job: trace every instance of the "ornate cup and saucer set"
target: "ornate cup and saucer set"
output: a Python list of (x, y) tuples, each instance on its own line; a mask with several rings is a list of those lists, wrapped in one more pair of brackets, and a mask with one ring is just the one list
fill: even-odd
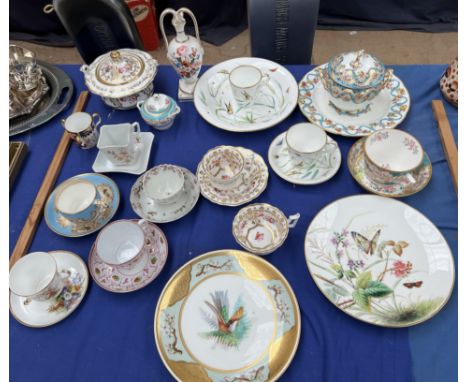
[(45, 220), (50, 229), (61, 236), (72, 237), (84, 236), (90, 234), (99, 230), (111, 220), (117, 210), (120, 199), (119, 191), (117, 185), (109, 178), (101, 174), (92, 173), (76, 175), (63, 182), (52, 192), (47, 201), (44, 211)]
[(199, 182), (202, 195), (213, 203), (228, 206), (237, 206), (248, 202), (258, 197), (266, 188), (268, 181), (268, 169), (261, 156), (248, 149), (242, 147), (224, 146), (218, 146), (208, 151), (203, 157), (197, 168), (197, 177)]
[(10, 270), (9, 282), (10, 288), (10, 311), (17, 321), (27, 326), (39, 328), (52, 325), (66, 318), (76, 309), (83, 299), (87, 290), (89, 279), (87, 267), (81, 258), (76, 254), (66, 251), (54, 251), (50, 252), (34, 252), (20, 258)]
[(313, 69), (303, 77), (299, 84), (299, 95), (298, 104), (303, 114), (313, 123), (334, 134), (353, 137), (366, 136), (377, 130), (394, 128), (403, 121), (407, 114), (410, 106), (410, 99), (408, 91), (399, 78), (378, 59), (374, 56), (362, 50), (343, 53), (334, 57), (327, 63)]
[(351, 174), (358, 183), (368, 191), (382, 196), (395, 197), (405, 197), (421, 191), (430, 181), (432, 174), (432, 167), (430, 159), (420, 143), (411, 135), (404, 131), (393, 129), (378, 131), (357, 141), (350, 149), (348, 155), (348, 167)]
[(322, 183), (332, 178), (338, 172), (341, 162), (341, 153), (337, 142), (327, 135), (325, 131), (318, 126), (308, 123), (300, 123), (290, 127), (287, 131), (277, 136), (271, 143), (268, 153), (268, 157), (270, 165), (277, 175), (289, 182), (302, 185), (312, 185)]
[(197, 203), (200, 193), (200, 189), (196, 176), (186, 169), (175, 165), (163, 164), (152, 168), (139, 177), (131, 189), (130, 198), (131, 205), (135, 213), (142, 218), (155, 223), (165, 223), (174, 221), (180, 219), (191, 211)]
[(89, 254), (88, 263), (91, 275), (97, 284), (104, 289), (111, 292), (122, 293), (131, 292), (143, 288), (154, 280), (159, 274), (163, 268), (168, 255), (168, 247), (167, 240), (161, 229), (154, 224), (143, 219), (141, 220), (119, 220), (113, 222), (102, 229), (96, 239)]

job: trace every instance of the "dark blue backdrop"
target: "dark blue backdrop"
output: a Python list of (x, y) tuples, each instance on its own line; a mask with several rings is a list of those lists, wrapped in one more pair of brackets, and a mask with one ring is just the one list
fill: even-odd
[[(272, 203), (288, 214), (301, 212), (301, 219), (282, 247), (267, 258), (284, 274), (291, 284), (299, 301), (302, 319), (301, 341), (296, 356), (281, 381), (357, 381), (361, 382), (456, 381), (457, 369), (457, 287), (447, 306), (430, 321), (409, 329), (386, 329), (363, 323), (344, 314), (327, 301), (314, 284), (305, 265), (303, 245), (305, 233), (311, 220), (320, 209), (337, 198), (365, 192), (353, 181), (346, 167), (346, 155), (354, 139), (337, 137), (344, 159), (338, 174), (327, 183), (315, 186), (295, 186), (280, 179), (271, 169), (268, 187), (256, 201)], [(19, 324), (10, 316), (10, 369), (12, 382), (33, 381), (172, 381), (158, 355), (153, 337), (153, 321), (156, 302), (164, 285), (176, 269), (195, 256), (216, 249), (239, 248), (231, 234), (231, 222), (239, 208), (221, 207), (201, 197), (194, 210), (180, 221), (160, 225), (169, 240), (169, 259), (162, 273), (152, 284), (137, 292), (122, 295), (106, 292), (92, 282), (83, 303), (69, 318), (52, 327), (41, 329), (30, 329)], [(424, 146), (433, 163), (433, 178), (425, 190), (403, 200), (422, 212), (441, 229), (457, 259), (457, 199), (431, 110), (430, 100), (441, 98), (437, 83), (445, 67), (438, 65), (426, 66), (396, 66), (395, 72), (406, 84), (412, 99), (411, 109), (401, 128), (416, 136)], [(238, 134), (223, 131), (210, 126), (199, 117), (192, 103), (181, 103), (182, 112), (170, 130), (156, 134), (149, 165), (172, 163), (194, 170), (206, 150), (220, 144), (239, 145), (255, 150), (266, 160), (269, 145), (273, 138), (293, 124), (306, 119), (297, 108), (287, 120), (273, 128), (256, 133)], [(30, 152), (10, 194), (10, 253), (14, 246), (63, 130), (59, 122), (69, 111), (42, 127), (15, 138), (28, 144)], [(42, 221), (30, 251), (63, 249), (75, 252), (86, 260), (96, 234), (81, 238), (64, 238), (52, 233)], [(84, 151), (73, 145), (65, 163), (58, 182), (80, 173), (90, 172), (97, 150)], [(106, 123), (142, 121), (136, 111), (111, 111), (97, 96), (91, 96), (86, 111), (99, 112)], [(118, 184), (122, 197), (115, 219), (136, 217), (130, 207), (128, 195), (136, 176), (127, 174), (109, 174)], [(177, 86), (176, 75), (172, 68), (161, 66), (155, 81), (155, 90), (176, 97)], [(63, 66), (74, 80), (78, 92), (85, 88), (77, 66)], [(453, 130), (457, 134), (457, 110), (445, 102)], [(311, 66), (290, 66), (290, 70), (299, 81)]]

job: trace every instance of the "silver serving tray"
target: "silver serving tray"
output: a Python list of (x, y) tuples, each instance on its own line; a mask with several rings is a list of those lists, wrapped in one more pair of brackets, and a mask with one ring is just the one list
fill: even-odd
[(37, 60), (37, 65), (41, 68), (44, 75), (50, 88), (48, 93), (44, 97), (35, 107), (30, 114), (19, 116), (10, 120), (9, 125), (9, 136), (13, 136), (27, 131), (37, 127), (48, 121), (58, 114), (68, 106), (74, 91), (74, 86), (72, 81), (68, 75), (62, 70), (55, 66), (39, 60)]

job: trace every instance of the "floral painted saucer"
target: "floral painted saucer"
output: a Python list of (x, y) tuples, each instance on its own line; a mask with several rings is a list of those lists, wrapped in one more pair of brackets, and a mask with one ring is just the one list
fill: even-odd
[(93, 219), (77, 222), (71, 221), (64, 217), (55, 207), (55, 199), (57, 188), (52, 192), (47, 201), (44, 211), (44, 215), (46, 223), (50, 229), (61, 236), (72, 237), (78, 237), (87, 235), (96, 232), (109, 222), (116, 212), (120, 201), (120, 195), (119, 190), (115, 182), (108, 177), (104, 175), (96, 173), (88, 173), (75, 176), (69, 179), (84, 179), (94, 184), (100, 196), (100, 203), (97, 215)]
[(293, 291), (284, 276), (269, 263), (261, 258), (242, 251), (232, 250), (219, 250), (196, 257), (176, 271), (161, 293), (155, 312), (154, 333), (158, 352), (166, 367), (177, 381), (202, 381), (225, 382), (249, 381), (256, 382), (276, 381), (285, 371), (293, 359), (299, 342), (301, 325), (299, 307)]
[(44, 301), (37, 301), (18, 296), (10, 292), (10, 310), (13, 316), (17, 321), (26, 326), (38, 328), (46, 327), (55, 324), (69, 316), (78, 306), (82, 301), (87, 290), (89, 278), (87, 267), (83, 260), (77, 255), (71, 252), (61, 250), (48, 252), (53, 256), (56, 261), (60, 275), (65, 279), (65, 285), (61, 293), (52, 300)]
[(179, 167), (184, 173), (185, 180), (183, 192), (180, 198), (176, 201), (170, 204), (162, 204), (150, 201), (143, 192), (143, 187), (144, 175), (140, 176), (132, 187), (130, 195), (130, 200), (132, 208), (137, 215), (146, 220), (156, 223), (168, 223), (179, 219), (188, 214), (195, 206), (199, 198), (200, 193), (200, 189), (196, 176), (186, 169)]
[(387, 85), (371, 102), (369, 109), (364, 113), (355, 115), (341, 114), (331, 105), (332, 97), (324, 88), (320, 75), (320, 70), (326, 66), (326, 64), (313, 69), (305, 75), (299, 84), (299, 93), (298, 104), (301, 111), (311, 123), (318, 125), (328, 132), (335, 134), (352, 137), (366, 136), (377, 130), (394, 128), (404, 120), (410, 108), (410, 97), (408, 91), (400, 79), (392, 73)]
[(348, 169), (355, 180), (365, 189), (370, 192), (378, 195), (397, 198), (404, 197), (417, 193), (427, 186), (432, 176), (432, 167), (431, 162), (425, 151), (422, 163), (418, 168), (403, 175), (397, 176), (390, 182), (383, 182), (373, 179), (366, 168), (365, 156), (363, 147), (365, 138), (362, 138), (353, 144), (348, 153)]
[(92, 167), (93, 171), (98, 173), (111, 172), (118, 172), (134, 174), (139, 175), (146, 171), (148, 164), (149, 158), (151, 151), (152, 143), (154, 139), (154, 134), (150, 132), (141, 132), (140, 135), (141, 145), (139, 148), (140, 152), (137, 159), (134, 164), (128, 165), (115, 165), (99, 150), (95, 161)]
[(372, 195), (354, 195), (337, 200), (322, 209), (313, 219), (307, 231), (305, 239), (305, 259), (313, 279), (319, 289), (335, 306), (356, 319), (379, 326), (400, 328), (415, 325), (428, 320), (439, 312), (450, 298), (455, 280), (454, 260), (450, 249), (442, 234), (430, 220), (414, 208), (395, 199)]
[[(215, 126), (222, 129), (235, 132), (248, 132), (262, 130), (274, 126), (289, 116), (294, 109), (297, 102), (298, 90), (296, 81), (290, 72), (282, 66), (274, 62), (265, 59), (249, 57), (243, 57), (225, 61), (214, 66), (207, 70), (197, 82), (194, 95), (194, 104), (198, 112), (206, 121)], [(255, 66), (263, 72), (264, 79), (257, 92), (255, 101), (248, 105), (238, 105), (233, 95), (229, 79), (230, 70), (242, 65), (248, 65)]]
[(244, 158), (244, 166), (242, 172), (241, 181), (228, 188), (218, 186), (213, 184), (212, 180), (206, 172), (200, 162), (197, 169), (197, 177), (199, 182), (202, 195), (213, 203), (226, 206), (238, 206), (246, 203), (258, 197), (266, 188), (268, 181), (268, 169), (262, 157), (251, 150), (240, 147), (236, 147), (242, 154)]
[(136, 291), (148, 285), (159, 275), (165, 264), (168, 254), (168, 247), (167, 240), (161, 229), (154, 224), (150, 223), (144, 225), (145, 237), (145, 246), (144, 253), (135, 265), (130, 269), (118, 268), (103, 262), (99, 257), (96, 251), (96, 245), (94, 244), (90, 252), (88, 260), (88, 264), (91, 275), (94, 280), (99, 286), (108, 291), (118, 293), (124, 293)]
[(313, 185), (325, 182), (332, 178), (336, 174), (340, 167), (341, 161), (341, 153), (337, 143), (331, 137), (327, 136), (327, 143), (335, 143), (335, 145), (329, 145), (325, 150), (325, 154), (317, 160), (309, 162), (301, 161), (291, 158), (285, 141), (286, 131), (275, 138), (270, 145), (268, 153), (268, 158), (270, 165), (277, 175), (283, 179), (294, 184), (307, 185)]
[(287, 218), (280, 209), (266, 203), (256, 203), (247, 206), (241, 209), (234, 218), (232, 226), (232, 233), (237, 243), (249, 252), (260, 255), (266, 255), (272, 253), (282, 245), (287, 238), (290, 228), (294, 228), (301, 215), (298, 213)]

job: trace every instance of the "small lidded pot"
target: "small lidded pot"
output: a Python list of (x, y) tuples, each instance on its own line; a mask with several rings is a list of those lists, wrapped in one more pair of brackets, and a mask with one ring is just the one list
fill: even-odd
[(147, 124), (158, 130), (164, 130), (169, 129), (172, 125), (176, 116), (180, 113), (180, 108), (174, 100), (174, 99), (164, 94), (155, 93), (152, 96), (145, 100), (141, 100), (137, 102), (137, 106), (143, 119), (144, 119)]
[(89, 65), (83, 65), (80, 69), (84, 74), (86, 85), (91, 93), (101, 96), (104, 102), (113, 108), (122, 110), (129, 109), (136, 107), (138, 101), (147, 99), (153, 93), (153, 80), (157, 72), (158, 62), (147, 53), (136, 49), (120, 49), (103, 54), (98, 57)]
[(392, 76), (392, 70), (386, 69), (384, 64), (374, 56), (362, 50), (343, 53), (334, 57), (325, 65), (320, 68), (320, 73), (323, 85), (325, 89), (331, 96), (330, 105), (340, 114), (344, 114), (355, 116), (366, 113), (371, 109), (371, 105), (370, 101), (375, 98), (386, 85)]

